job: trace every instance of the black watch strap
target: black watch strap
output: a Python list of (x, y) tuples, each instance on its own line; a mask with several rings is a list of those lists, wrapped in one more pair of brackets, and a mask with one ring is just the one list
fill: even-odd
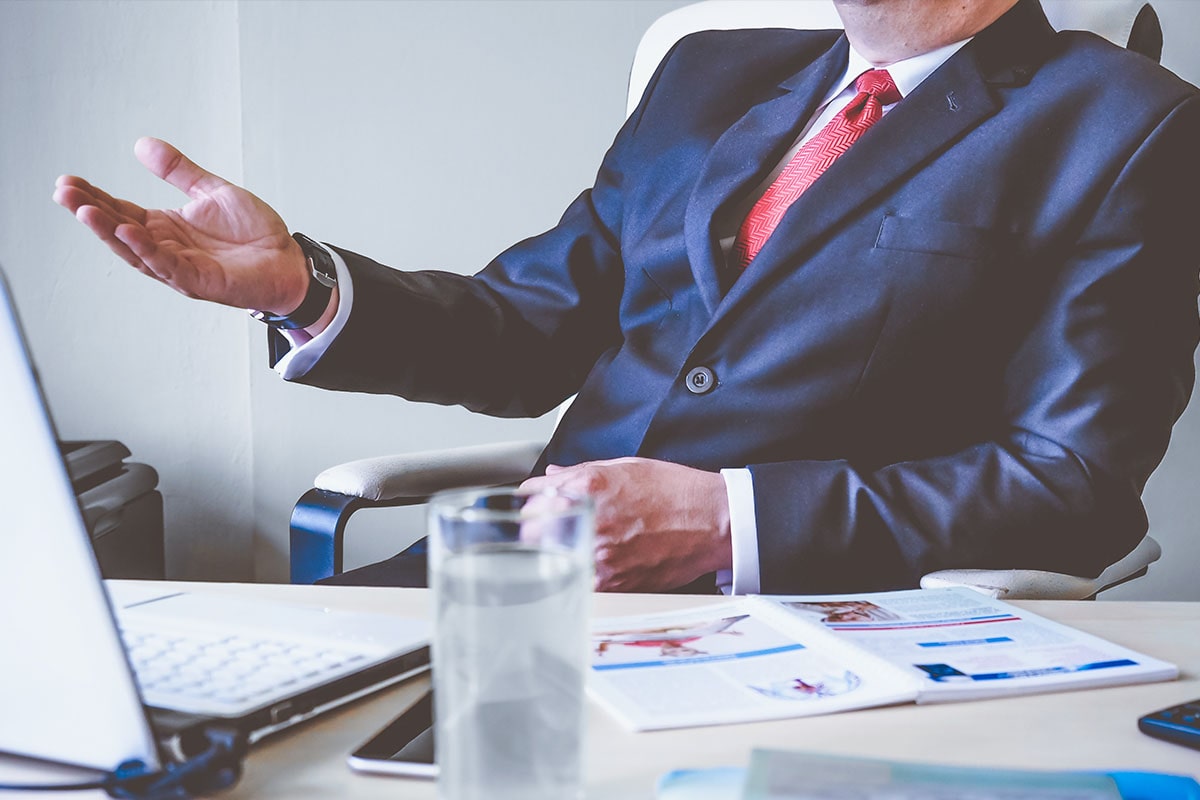
[(253, 317), (272, 327), (291, 330), (308, 327), (319, 320), (328, 306), (332, 291), (336, 283), (336, 269), (332, 258), (323, 247), (311, 239), (300, 233), (294, 233), (293, 238), (301, 247), (306, 259), (310, 275), (306, 294), (300, 305), (288, 314), (280, 315), (254, 310), (250, 312)]

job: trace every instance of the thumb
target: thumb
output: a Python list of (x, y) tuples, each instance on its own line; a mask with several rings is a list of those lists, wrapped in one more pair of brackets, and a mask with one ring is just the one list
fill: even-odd
[(142, 137), (135, 143), (134, 152), (139, 161), (154, 174), (194, 199), (210, 193), (227, 183), (223, 179), (205, 170), (197, 165), (176, 148), (167, 142), (151, 137)]

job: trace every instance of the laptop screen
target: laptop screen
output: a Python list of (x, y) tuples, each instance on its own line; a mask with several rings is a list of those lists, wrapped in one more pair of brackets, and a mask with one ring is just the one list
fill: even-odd
[(154, 768), (160, 764), (158, 751), (125, 655), (77, 501), (58, 448), (57, 439), (24, 341), (6, 279), (0, 271), (0, 630), (4, 653), (0, 663), (0, 751), (106, 770), (134, 758)]

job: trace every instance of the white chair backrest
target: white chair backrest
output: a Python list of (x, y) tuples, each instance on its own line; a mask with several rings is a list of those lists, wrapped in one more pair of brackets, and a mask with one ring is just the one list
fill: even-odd
[[(649, 27), (639, 43), (631, 70), (627, 103), (627, 115), (635, 109), (656, 67), (673, 45), (684, 36), (697, 31), (754, 28), (840, 29), (842, 25), (831, 0), (703, 0), (664, 14)], [(1043, 5), (1050, 22), (1056, 29), (1085, 30), (1093, 32), (1123, 47), (1127, 45), (1137, 15), (1146, 4), (1145, 0), (1043, 0)]]

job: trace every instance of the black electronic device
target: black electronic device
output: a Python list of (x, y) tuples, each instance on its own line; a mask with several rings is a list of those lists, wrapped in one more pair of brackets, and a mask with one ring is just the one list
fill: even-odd
[(1151, 736), (1200, 750), (1200, 698), (1142, 716), (1138, 721), (1138, 726), (1141, 731)]
[(350, 755), (347, 760), (350, 767), (357, 771), (409, 777), (435, 778), (437, 774), (437, 766), (434, 759), (433, 694), (430, 690), (369, 740)]

